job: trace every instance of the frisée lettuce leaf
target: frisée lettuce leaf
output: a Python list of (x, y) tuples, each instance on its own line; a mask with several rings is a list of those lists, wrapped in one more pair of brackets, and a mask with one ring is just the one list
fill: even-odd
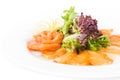
[(73, 21), (77, 15), (76, 11), (75, 13), (75, 8), (74, 7), (70, 7), (70, 9), (68, 10), (64, 10), (65, 15), (63, 16), (62, 17), (63, 21), (64, 19), (64, 24), (62, 28), (62, 30), (63, 34), (67, 34), (69, 30), (71, 27), (72, 25), (73, 27), (74, 23)]

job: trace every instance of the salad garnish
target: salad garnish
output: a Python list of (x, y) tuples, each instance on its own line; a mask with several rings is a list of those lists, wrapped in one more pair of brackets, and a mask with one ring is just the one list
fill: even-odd
[(103, 35), (98, 29), (97, 21), (96, 19), (92, 19), (92, 17), (90, 16), (84, 16), (82, 12), (80, 16), (79, 17), (78, 13), (75, 12), (75, 8), (74, 7), (70, 7), (70, 9), (68, 10), (63, 11), (66, 13), (64, 17), (63, 15), (62, 17), (64, 21), (64, 25), (62, 27), (62, 33), (64, 34), (64, 38), (62, 43), (62, 47), (72, 50), (76, 50), (79, 54), (79, 51), (87, 49), (88, 50), (95, 50), (95, 51), (100, 49), (100, 48), (109, 46), (110, 45), (110, 41), (108, 37), (107, 36), (103, 36)]

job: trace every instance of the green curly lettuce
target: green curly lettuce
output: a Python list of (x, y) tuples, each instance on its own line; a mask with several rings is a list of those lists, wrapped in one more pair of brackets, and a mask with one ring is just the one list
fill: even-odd
[(79, 35), (78, 34), (74, 34), (72, 35), (71, 35), (67, 37), (64, 38), (63, 42), (62, 47), (66, 48), (70, 50), (75, 50), (80, 49), (81, 45), (80, 42), (75, 38)]
[(103, 35), (99, 37), (98, 36), (97, 40), (93, 40), (91, 36), (88, 40), (87, 49), (90, 50), (94, 50), (95, 51), (100, 50), (101, 47), (105, 47), (106, 48), (108, 46), (110, 46), (110, 39), (107, 37)]
[(65, 15), (63, 16), (62, 17), (63, 21), (64, 19), (64, 24), (62, 28), (62, 30), (63, 34), (67, 34), (70, 28), (70, 27), (74, 25), (75, 26), (74, 22), (73, 22), (75, 18), (77, 15), (76, 11), (75, 13), (75, 8), (74, 7), (70, 7), (70, 9), (68, 10), (64, 10)]

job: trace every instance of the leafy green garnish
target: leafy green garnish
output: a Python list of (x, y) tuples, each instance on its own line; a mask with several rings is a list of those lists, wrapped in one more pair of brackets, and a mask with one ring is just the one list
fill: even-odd
[(96, 51), (100, 49), (101, 45), (98, 43), (97, 42), (97, 41), (92, 39), (92, 38), (91, 36), (88, 40), (87, 48), (88, 50), (92, 50)]
[(70, 39), (64, 42), (62, 46), (62, 47), (73, 50), (79, 49), (81, 46), (79, 42), (75, 39), (73, 38), (74, 39)]
[(75, 8), (74, 7), (70, 7), (70, 9), (68, 10), (64, 10), (65, 15), (63, 16), (62, 17), (63, 21), (64, 19), (64, 24), (62, 28), (62, 30), (63, 34), (67, 34), (69, 29), (70, 29), (71, 25), (72, 27), (74, 23), (73, 22), (73, 21), (77, 15), (76, 11), (75, 13)]
[(100, 36), (97, 40), (97, 41), (102, 47), (106, 47), (110, 45), (110, 39), (108, 37), (104, 36)]
[(98, 40), (93, 40), (91, 36), (88, 40), (87, 48), (88, 50), (92, 50), (96, 51), (100, 49), (102, 47), (106, 47), (110, 45), (110, 41), (109, 38), (108, 38), (105, 36), (101, 36), (96, 39)]
[(64, 38), (63, 42), (62, 47), (72, 50), (75, 50), (80, 48), (81, 47), (80, 42), (75, 38), (79, 35), (78, 34), (75, 34), (71, 35), (67, 37)]

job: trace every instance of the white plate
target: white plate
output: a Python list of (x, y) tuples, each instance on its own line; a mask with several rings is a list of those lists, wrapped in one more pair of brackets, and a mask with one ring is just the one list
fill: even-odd
[[(119, 77), (120, 75), (120, 63), (118, 62), (111, 65), (101, 66), (75, 66), (59, 64), (51, 62), (52, 61), (45, 60), (41, 58), (37, 58), (31, 54), (30, 53), (26, 47), (26, 43), (28, 39), (32, 34), (31, 33), (32, 29), (34, 29), (34, 24), (36, 20), (35, 20), (36, 18), (35, 17), (33, 22), (32, 24), (32, 20), (24, 21), (22, 21), (23, 23), (18, 22), (17, 24), (10, 28), (8, 28), (7, 33), (3, 34), (6, 36), (3, 39), (3, 52), (8, 59), (16, 64), (21, 66), (32, 70), (38, 72), (46, 73), (54, 75), (70, 77), (77, 78), (97, 78), (95, 79), (102, 78)], [(118, 32), (119, 34), (120, 18), (120, 12), (115, 8), (101, 8), (99, 7), (98, 9), (96, 8), (93, 9), (85, 7), (84, 9), (77, 5), (77, 11), (83, 11), (84, 13), (89, 15), (90, 14), (99, 21), (99, 26), (101, 26), (101, 28), (113, 28), (117, 34)], [(44, 19), (44, 16), (41, 16), (41, 19)], [(56, 11), (54, 11), (53, 12), (56, 16)], [(56, 17), (53, 17), (53, 18), (54, 19)], [(60, 15), (62, 13), (61, 11)], [(38, 22), (38, 17), (37, 20)], [(53, 16), (55, 15), (51, 15)], [(42, 30), (42, 27), (41, 28)]]

